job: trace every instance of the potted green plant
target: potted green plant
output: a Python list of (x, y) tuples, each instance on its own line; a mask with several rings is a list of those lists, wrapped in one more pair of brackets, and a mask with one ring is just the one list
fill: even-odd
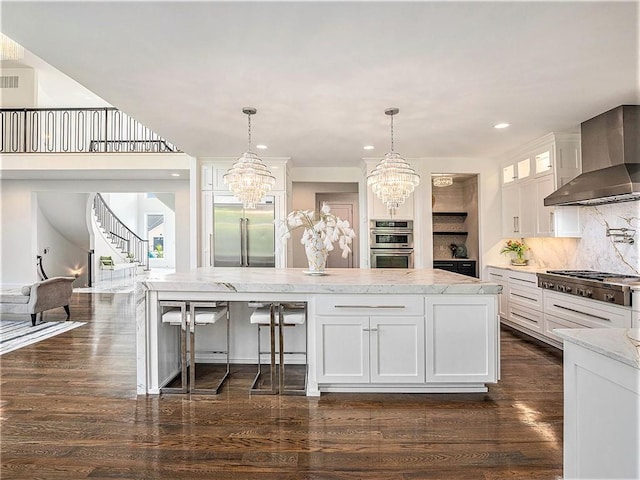
[(522, 241), (512, 240), (508, 240), (500, 252), (502, 254), (512, 254), (511, 264), (521, 266), (527, 265), (528, 261), (525, 257), (525, 253), (531, 249)]

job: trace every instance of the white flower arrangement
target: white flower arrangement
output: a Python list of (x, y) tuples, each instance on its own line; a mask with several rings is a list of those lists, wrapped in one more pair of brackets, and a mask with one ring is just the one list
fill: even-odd
[(346, 259), (351, 250), (350, 246), (355, 234), (348, 221), (342, 220), (330, 212), (330, 207), (324, 202), (317, 218), (316, 217), (315, 211), (305, 210), (295, 210), (289, 213), (285, 221), (281, 222), (279, 229), (283, 244), (291, 237), (291, 232), (299, 228), (305, 228), (300, 242), (306, 246), (312, 241), (315, 236), (320, 235), (323, 244), (328, 252), (334, 249), (333, 243), (337, 241), (342, 251), (342, 257)]

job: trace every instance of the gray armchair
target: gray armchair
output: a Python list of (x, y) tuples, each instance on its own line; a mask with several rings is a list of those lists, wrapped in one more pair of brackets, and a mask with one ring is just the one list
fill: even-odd
[(63, 307), (69, 320), (70, 314), (69, 304), (73, 289), (73, 283), (76, 277), (56, 277), (37, 282), (32, 285), (23, 287), (22, 294), (28, 296), (27, 309), (29, 314), (31, 314), (32, 325), (36, 325), (37, 314), (54, 308)]

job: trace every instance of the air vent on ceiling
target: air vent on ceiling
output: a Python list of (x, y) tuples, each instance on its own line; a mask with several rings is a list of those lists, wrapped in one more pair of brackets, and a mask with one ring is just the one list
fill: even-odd
[(0, 88), (18, 88), (19, 86), (19, 78), (16, 74), (12, 76), (0, 76)]

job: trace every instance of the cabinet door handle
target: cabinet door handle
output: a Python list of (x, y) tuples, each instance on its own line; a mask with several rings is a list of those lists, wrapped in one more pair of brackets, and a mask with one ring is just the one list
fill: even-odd
[(553, 233), (555, 231), (554, 218), (554, 212), (550, 212), (550, 231)]
[(553, 306), (558, 308), (576, 313), (577, 313), (590, 317), (609, 322), (612, 321), (608, 318), (607, 318), (595, 315), (578, 310), (567, 307), (561, 305), (553, 304)]
[(537, 320), (529, 318), (523, 315), (518, 314), (514, 312), (511, 312), (511, 315), (517, 317), (518, 317), (530, 322), (535, 323), (537, 324), (538, 322)]
[(376, 332), (379, 330), (376, 328), (366, 328), (362, 330), (365, 332)]
[(334, 308), (342, 308), (363, 309), (402, 309), (406, 307), (403, 305), (334, 305)]
[(516, 233), (517, 231), (517, 226), (516, 221), (517, 217), (515, 215), (513, 218), (513, 232)]
[(537, 299), (535, 298), (528, 297), (524, 295), (522, 295), (515, 293), (512, 292), (511, 295), (517, 297), (526, 299), (537, 303)]

